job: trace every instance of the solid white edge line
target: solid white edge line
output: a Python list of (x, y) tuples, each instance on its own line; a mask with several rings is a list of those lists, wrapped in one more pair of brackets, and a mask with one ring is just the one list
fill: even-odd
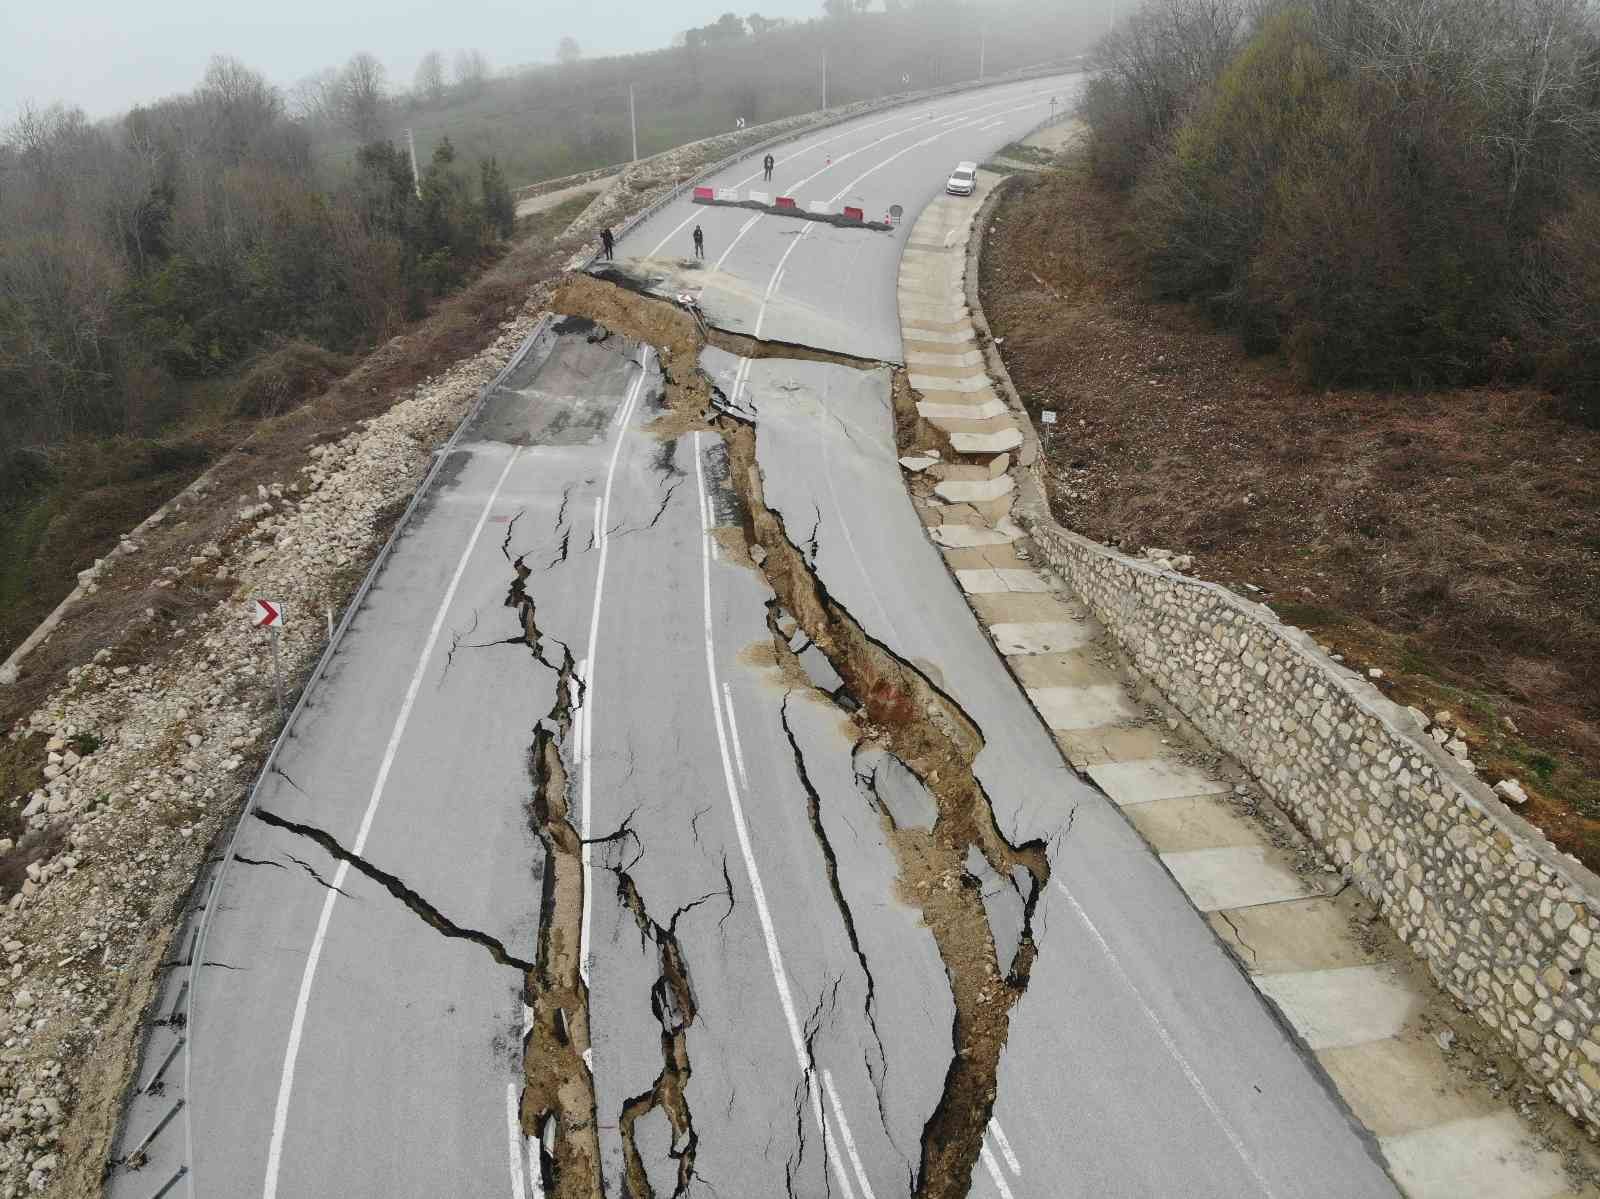
[[(803, 1037), (751, 843), (735, 779), (728, 734), (724, 724), (715, 665), (715, 649), (710, 572), (711, 527), (708, 521), (703, 528), (702, 580), (703, 584), (705, 650), (708, 683), (725, 785), (736, 833), (768, 955), (769, 964), (797, 1062), (805, 1079), (814, 1121), (823, 1134), (824, 1152), (847, 1199), (855, 1199), (854, 1190), (835, 1147), (833, 1130), (824, 1115), (814, 1072), (809, 1065)], [(694, 434), (697, 485), (706, 511), (710, 511), (706, 493), (700, 432)]]
[(736, 764), (742, 786), (748, 791), (749, 783), (742, 751), (742, 746), (738, 732), (735, 718), (731, 690), (727, 681), (722, 681), (722, 688)]
[(578, 748), (581, 775), (579, 829), (582, 876), (582, 902), (579, 955), (580, 975), (587, 986), (590, 975), (589, 956), (592, 922), (592, 846), (590, 840), (592, 744), (599, 630), (610, 539), (607, 532), (616, 469), (629, 424), (648, 373), (649, 346), (641, 346), (639, 362), (640, 370), (624, 401), (622, 416), (609, 462), (602, 494), (596, 500), (595, 518), (599, 553), (591, 617), (583, 707), (585, 711)]
[(1002, 1199), (1015, 1199), (986, 1140), (981, 1143), (981, 1156), (984, 1164)]
[[(361, 854), (383, 795), (385, 786), (430, 659), (450, 607), (483, 528), (522, 447), (513, 448), (463, 550), (437, 612), (398, 713), (362, 821), (351, 849), (352, 854)], [(323, 904), (301, 980), (282, 1067), (263, 1187), (263, 1199), (275, 1199), (295, 1069), (310, 997), (332, 911), (348, 872), (349, 862), (343, 859)]]
[(524, 1149), (518, 1109), (518, 1097), (515, 1083), (507, 1082), (507, 1100), (508, 1132), (510, 1144), (510, 1169), (513, 1199), (527, 1199), (523, 1170)]
[(1055, 885), (1065, 895), (1078, 918), (1089, 932), (1119, 980), (1133, 997), (1159, 1038), (1265, 1195), (1272, 1197), (1274, 1192), (1245, 1146), (1165, 1026), (1128, 975), (1114, 952), (1072, 892), (1058, 880)]
[(536, 1138), (526, 1137), (525, 1142), (529, 1181), (532, 1199), (546, 1199), (543, 1187), (541, 1167), (541, 1159), (539, 1155), (539, 1143)]
[(853, 1135), (851, 1131), (831, 1075), (831, 1071), (824, 1069), (822, 1073), (824, 1086), (834, 1115), (837, 1120), (850, 1163), (863, 1192), (864, 1199), (876, 1199), (862, 1164)]
[(990, 1116), (989, 1129), (1007, 1164), (1012, 1173), (1021, 1176), (1021, 1166), (1001, 1125), (996, 1117)]

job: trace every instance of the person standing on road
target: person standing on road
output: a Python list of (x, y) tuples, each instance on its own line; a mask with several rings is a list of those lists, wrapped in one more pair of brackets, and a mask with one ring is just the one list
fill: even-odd
[(705, 258), (704, 249), (704, 236), (701, 228), (698, 224), (694, 227), (692, 235), (695, 254), (696, 258), (701, 259)]
[(775, 160), (772, 154), (768, 153), (765, 157), (763, 162), (764, 174), (764, 180), (770, 182), (772, 178), (773, 171), (775, 166)]
[(614, 240), (614, 236), (610, 228), (608, 227), (602, 229), (600, 236), (604, 255), (607, 261), (613, 261)]

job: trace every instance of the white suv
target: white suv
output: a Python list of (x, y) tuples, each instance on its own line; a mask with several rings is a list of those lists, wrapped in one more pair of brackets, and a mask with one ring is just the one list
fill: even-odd
[(975, 176), (978, 168), (976, 162), (960, 162), (947, 181), (946, 190), (948, 194), (959, 195), (972, 195), (975, 189)]

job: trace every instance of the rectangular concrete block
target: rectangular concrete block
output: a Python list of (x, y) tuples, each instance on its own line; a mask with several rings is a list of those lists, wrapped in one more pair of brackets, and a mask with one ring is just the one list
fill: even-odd
[(1506, 1110), (1494, 1115), (1458, 1121), (1394, 1137), (1379, 1138), (1395, 1179), (1409, 1199), (1549, 1199), (1575, 1192), (1567, 1181), (1559, 1157), (1540, 1146), (1514, 1112)]
[(1301, 899), (1316, 892), (1293, 871), (1258, 845), (1194, 850), (1160, 855), (1162, 859), (1196, 907), (1205, 912)]
[(1071, 730), (1095, 728), (1138, 718), (1141, 714), (1133, 705), (1119, 685), (1095, 685), (1080, 687), (1026, 688), (1031, 701), (1052, 730)]
[(1423, 1007), (1425, 1000), (1405, 978), (1387, 966), (1372, 964), (1332, 969), (1253, 976), (1253, 981), (1280, 1009), (1298, 1033), (1313, 1050), (1350, 1046), (1395, 1037)]
[(989, 630), (997, 648), (1004, 656), (1052, 653), (1075, 649), (1089, 643), (1095, 636), (1097, 629), (1087, 621), (1043, 621), (1039, 622), (1002, 622), (991, 625)]
[(1041, 592), (1049, 590), (1049, 584), (1036, 572), (1029, 570), (982, 568), (955, 570), (956, 578), (965, 592), (983, 594), (999, 592)]
[(1230, 788), (1228, 784), (1213, 778), (1204, 770), (1169, 759), (1160, 758), (1136, 761), (1104, 763), (1091, 768), (1089, 772), (1094, 781), (1119, 805), (1136, 804), (1162, 800), (1226, 793)]

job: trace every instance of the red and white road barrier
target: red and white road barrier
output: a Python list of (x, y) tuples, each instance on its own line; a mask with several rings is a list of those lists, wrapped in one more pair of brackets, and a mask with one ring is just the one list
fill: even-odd
[[(779, 195), (774, 198), (768, 192), (751, 190), (746, 193), (734, 188), (694, 187), (693, 202), (704, 204), (723, 204), (765, 209), (770, 212), (802, 214), (801, 203), (796, 197)], [(805, 203), (803, 214), (811, 217), (840, 218), (847, 222), (855, 222), (875, 228), (890, 225), (888, 219), (880, 223), (867, 223), (863, 207), (855, 206), (836, 207), (830, 200), (814, 200)]]

